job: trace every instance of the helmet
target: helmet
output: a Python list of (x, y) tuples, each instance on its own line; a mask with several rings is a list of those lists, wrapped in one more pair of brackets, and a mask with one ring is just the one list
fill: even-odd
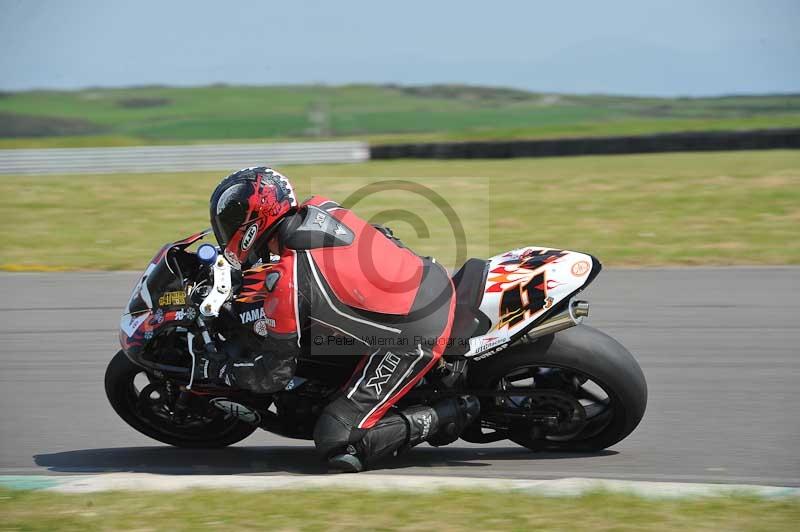
[(283, 218), (297, 207), (297, 202), (292, 186), (286, 177), (268, 167), (255, 167), (241, 170), (226, 177), (216, 188), (211, 197), (210, 204), (210, 215), (212, 228), (223, 254), (234, 267), (239, 268), (253, 264), (259, 259), (267, 242)]

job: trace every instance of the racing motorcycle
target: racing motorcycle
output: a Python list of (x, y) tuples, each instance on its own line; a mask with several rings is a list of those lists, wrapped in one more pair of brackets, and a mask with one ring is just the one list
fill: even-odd
[[(647, 390), (644, 376), (634, 357), (619, 343), (602, 332), (582, 324), (589, 311), (589, 304), (575, 297), (596, 278), (602, 267), (596, 257), (578, 252), (537, 247), (524, 247), (486, 259), (470, 259), (452, 276), (457, 298), (450, 341), (439, 363), (396, 406), (402, 409), (413, 404), (432, 404), (449, 395), (475, 395), (481, 402), (480, 416), (459, 436), (470, 443), (487, 443), (507, 439), (535, 451), (598, 451), (619, 442), (633, 431), (646, 412)], [(121, 350), (110, 360), (105, 377), (106, 395), (117, 414), (133, 428), (154, 439), (174, 446), (194, 448), (224, 447), (243, 440), (259, 428), (286, 437), (310, 440), (317, 417), (350, 377), (363, 354), (346, 342), (327, 341), (331, 351), (323, 353), (306, 345), (292, 380), (279, 392), (266, 395), (194, 382), (194, 359), (201, 350), (217, 351), (232, 336), (227, 331), (240, 326), (239, 315), (272, 280), (269, 261), (244, 271), (233, 269), (216, 246), (199, 242), (211, 232), (207, 230), (165, 246), (154, 256), (136, 285), (120, 321)], [(337, 330), (304, 333), (302, 343), (321, 334), (336, 339)], [(256, 334), (266, 334), (265, 315), (253, 323)]]

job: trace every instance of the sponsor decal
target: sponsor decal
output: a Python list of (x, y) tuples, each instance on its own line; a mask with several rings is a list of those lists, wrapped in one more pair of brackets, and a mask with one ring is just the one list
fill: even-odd
[(148, 341), (152, 339), (154, 335), (153, 331), (146, 331), (143, 336), (145, 341)]
[(544, 309), (548, 309), (551, 308), (554, 302), (554, 298), (552, 296), (548, 296), (545, 300), (545, 303), (543, 307)]
[(572, 265), (571, 270), (572, 275), (577, 276), (575, 277), (580, 277), (584, 276), (590, 271), (591, 267), (588, 261), (583, 260), (576, 262)]
[(210, 401), (215, 407), (230, 415), (248, 423), (258, 423), (260, 420), (260, 415), (255, 411), (239, 403), (233, 402), (226, 398), (215, 398)]
[(483, 337), (480, 348), (481, 350), (489, 349), (496, 346), (506, 342), (508, 338), (504, 336), (500, 337), (493, 336), (491, 337)]
[(161, 324), (164, 320), (164, 314), (163, 310), (159, 308), (156, 312), (155, 311), (154, 318), (156, 323)]
[(120, 322), (120, 328), (128, 337), (132, 337), (141, 324), (151, 315), (147, 312), (145, 312), (134, 316), (130, 314), (123, 315)]
[(481, 344), (485, 346), (486, 345), (488, 345), (497, 340), (497, 337), (485, 337), (481, 338)]
[(470, 347), (470, 353), (468, 353), (464, 356), (471, 357), (480, 354), (500, 345), (510, 342), (510, 337), (502, 331), (497, 331), (497, 333), (491, 336), (487, 336), (470, 339), (469, 343)]
[(319, 212), (315, 215), (315, 218), (313, 222), (313, 223), (319, 225), (320, 228), (323, 228), (324, 226), (325, 221), (327, 217), (325, 213)]
[(417, 422), (420, 426), (422, 430), (421, 439), (426, 439), (430, 431), (432, 421), (432, 417), (430, 413), (426, 413), (418, 418)]
[(258, 224), (254, 223), (248, 227), (241, 241), (240, 246), (242, 251), (249, 249), (253, 243), (258, 230)]
[(337, 226), (335, 229), (335, 234), (339, 236), (347, 234), (347, 232), (343, 227), (341, 224), (337, 224)]
[(161, 295), (158, 300), (158, 306), (162, 307), (169, 306), (180, 306), (186, 304), (186, 296), (185, 292), (181, 291), (174, 291), (170, 292), (166, 292)]
[(500, 346), (473, 358), (473, 360), (478, 361), (489, 357), (502, 351), (507, 348), (511, 344), (506, 343)]
[(197, 312), (195, 308), (193, 307), (187, 307), (184, 311), (184, 316), (186, 320), (194, 321), (195, 320), (197, 316)]
[(389, 350), (384, 356), (379, 365), (374, 376), (370, 378), (366, 385), (368, 388), (373, 387), (376, 393), (376, 397), (380, 397), (382, 393), (382, 388), (390, 379), (393, 373), (399, 364), (400, 360), (400, 357)]
[(263, 307), (260, 307), (253, 309), (240, 313), (240, 319), (242, 324), (244, 324), (257, 321), (262, 319), (271, 327), (275, 327), (275, 320), (266, 316), (265, 311)]
[[(260, 336), (266, 337), (268, 335), (268, 319), (260, 319), (254, 322), (253, 329), (256, 334)], [(272, 327), (276, 326), (274, 320), (269, 320), (269, 321), (273, 322), (271, 324)]]

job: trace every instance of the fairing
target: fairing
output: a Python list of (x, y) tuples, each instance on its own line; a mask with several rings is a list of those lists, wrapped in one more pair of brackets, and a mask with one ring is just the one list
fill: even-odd
[(182, 251), (187, 247), (210, 234), (210, 230), (205, 230), (178, 241), (163, 246), (151, 261), (134, 288), (121, 318), (119, 337), (122, 349), (133, 362), (140, 362), (146, 344), (164, 327), (173, 327), (192, 322), (197, 316), (196, 311), (188, 302), (180, 277), (174, 270), (174, 262), (167, 261), (172, 250)]
[(601, 263), (591, 255), (573, 251), (534, 247), (524, 247), (490, 258), (480, 309), (491, 324), (485, 333), (470, 339), (470, 348), (465, 356), (476, 357), (491, 352), (497, 352), (524, 334), (551, 313), (563, 310), (571, 298), (585, 288), (601, 270)]

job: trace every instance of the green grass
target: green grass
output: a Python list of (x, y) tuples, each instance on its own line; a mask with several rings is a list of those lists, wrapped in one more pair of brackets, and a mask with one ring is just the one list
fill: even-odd
[(586, 135), (619, 135), (679, 131), (788, 127), (800, 127), (800, 95), (699, 98), (649, 98), (542, 94), (504, 89), (457, 86), (414, 87), (351, 85), (347, 86), (280, 86), (264, 87), (218, 86), (187, 88), (153, 87), (67, 91), (34, 91), (0, 94), (0, 148), (153, 144), (218, 141), (250, 141), (317, 137), (324, 138), (359, 138), (378, 143), (430, 140), (541, 138)]
[[(412, 160), (279, 168), (295, 182), (301, 196), (314, 192), (342, 201), (365, 185), (388, 179), (404, 179), (431, 189), (452, 206), (465, 231), (468, 256), (484, 257), (523, 245), (539, 245), (591, 252), (608, 265), (767, 265), (800, 264), (800, 151), (765, 151), (493, 160), (443, 161)], [(136, 175), (0, 176), (0, 269), (140, 269), (161, 245), (208, 226), (208, 199), (224, 172)], [(361, 216), (392, 225), (398, 235), (418, 252), (435, 256), (452, 267), (458, 255), (449, 221), (430, 200), (411, 191), (395, 190), (376, 193), (353, 207)], [(428, 227), (418, 234), (407, 213), (417, 215)]]
[(444, 491), (431, 494), (330, 491), (217, 492), (211, 491), (188, 491), (165, 493), (124, 492), (80, 495), (68, 495), (31, 491), (2, 491), (0, 495), (0, 530), (230, 530), (298, 530), (321, 531), (354, 530), (526, 530), (573, 531), (577, 529), (597, 531), (753, 531), (776, 532), (795, 530), (800, 518), (800, 504), (795, 500), (766, 500), (738, 497), (667, 500), (648, 500), (632, 496), (597, 493), (574, 498), (562, 497), (538, 497), (517, 493)]

